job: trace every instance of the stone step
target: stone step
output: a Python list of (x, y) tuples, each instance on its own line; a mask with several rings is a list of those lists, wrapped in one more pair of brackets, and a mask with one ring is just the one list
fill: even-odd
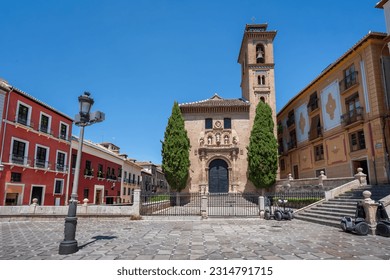
[(333, 215), (337, 215), (341, 214), (343, 215), (354, 216), (356, 212), (356, 210), (354, 209), (349, 209), (331, 208), (323, 208), (317, 207), (319, 208), (314, 207), (310, 209), (311, 214), (312, 213), (315, 213), (320, 215), (324, 214), (325, 216), (326, 214)]
[(340, 221), (338, 221), (331, 219), (320, 217), (315, 217), (300, 215), (301, 214), (298, 214), (294, 216), (294, 218), (305, 221), (319, 224), (336, 227), (340, 228)]

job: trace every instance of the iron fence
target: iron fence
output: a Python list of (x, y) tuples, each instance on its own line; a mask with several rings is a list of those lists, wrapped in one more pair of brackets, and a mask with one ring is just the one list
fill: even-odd
[(325, 198), (325, 191), (308, 191), (306, 192), (298, 191), (296, 192), (290, 192), (270, 193), (266, 193), (265, 196), (267, 199), (266, 204), (271, 206), (280, 204), (278, 201), (279, 199), (288, 201), (285, 204), (286, 207), (297, 209), (301, 208), (316, 202)]
[(234, 193), (212, 194), (210, 193), (208, 196), (208, 209), (207, 207), (208, 216), (259, 216), (259, 194), (251, 193)]
[(141, 193), (141, 204), (140, 215), (150, 215), (173, 216), (196, 216), (201, 214), (201, 194), (197, 193)]

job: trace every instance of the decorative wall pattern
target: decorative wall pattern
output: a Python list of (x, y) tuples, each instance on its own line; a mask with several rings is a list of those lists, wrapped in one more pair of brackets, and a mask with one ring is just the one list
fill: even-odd
[(336, 80), (330, 84), (325, 88), (321, 92), (321, 100), (322, 108), (323, 126), (325, 131), (332, 129), (340, 125), (341, 123), (340, 117), (342, 112), (341, 107), (339, 87), (338, 81)]

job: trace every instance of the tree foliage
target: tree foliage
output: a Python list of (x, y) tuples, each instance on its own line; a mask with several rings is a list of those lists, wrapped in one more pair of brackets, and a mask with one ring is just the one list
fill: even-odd
[(185, 188), (188, 179), (190, 162), (189, 158), (190, 142), (185, 129), (184, 122), (178, 103), (175, 100), (172, 110), (171, 116), (169, 117), (164, 136), (164, 141), (162, 141), (162, 168), (168, 183), (172, 189), (179, 192)]
[(269, 188), (275, 183), (278, 166), (278, 162), (277, 141), (274, 134), (274, 124), (272, 116), (272, 110), (269, 105), (263, 102), (259, 102), (256, 109), (256, 113), (250, 137), (249, 146), (247, 147), (248, 155), (247, 159), (248, 161), (248, 176), (250, 181), (254, 184), (256, 188)]

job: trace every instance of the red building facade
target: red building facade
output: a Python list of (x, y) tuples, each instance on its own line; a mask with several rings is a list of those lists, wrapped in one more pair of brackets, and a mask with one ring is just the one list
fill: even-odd
[(71, 148), (72, 119), (64, 114), (24, 92), (9, 85), (5, 81), (0, 81), (0, 115), (1, 119), (0, 132), (0, 205), (29, 205), (35, 197), (40, 205), (64, 205), (66, 197), (65, 189), (68, 183)]
[[(121, 193), (122, 187), (122, 169), (124, 158), (119, 155), (119, 151), (113, 151), (99, 144), (93, 143), (89, 141), (84, 141), (81, 158), (80, 169), (80, 176), (78, 184), (78, 200), (82, 202), (86, 197), (90, 204), (100, 205), (101, 204), (116, 204), (122, 202), (121, 196), (124, 195)], [(74, 137), (72, 140), (72, 168), (70, 184), (68, 193), (71, 194), (73, 186), (74, 175), (74, 171), (77, 155), (78, 143), (78, 139)]]

